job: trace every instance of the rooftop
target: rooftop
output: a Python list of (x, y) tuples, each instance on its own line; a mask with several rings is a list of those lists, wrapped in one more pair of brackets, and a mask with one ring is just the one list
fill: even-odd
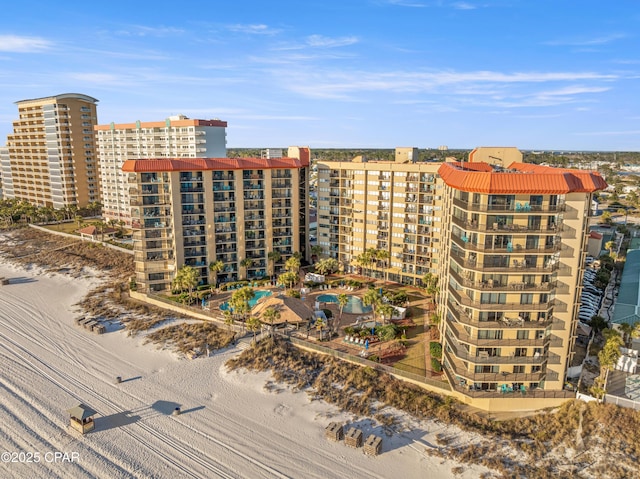
[(583, 192), (587, 193), (597, 191), (607, 187), (606, 183), (599, 173), (582, 170), (563, 169), (523, 163), (513, 163), (507, 167), (502, 167), (479, 162), (454, 162), (442, 164), (437, 171), (446, 184), (458, 190), (470, 192), (502, 194), (563, 194), (575, 192)]
[(122, 168), (123, 172), (143, 172), (188, 171), (227, 170), (270, 169), (276, 169), (281, 168), (292, 169), (304, 167), (309, 165), (308, 158), (296, 159), (298, 158), (282, 158), (267, 159), (257, 158), (196, 158), (152, 159), (130, 160), (125, 161)]

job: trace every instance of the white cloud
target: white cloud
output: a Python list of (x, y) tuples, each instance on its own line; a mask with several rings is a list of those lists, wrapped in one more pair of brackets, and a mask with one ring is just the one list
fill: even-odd
[(277, 29), (271, 29), (268, 25), (262, 24), (233, 24), (226, 27), (229, 30), (235, 32), (256, 35), (274, 35), (280, 33), (281, 30)]
[(163, 37), (175, 36), (183, 34), (185, 31), (179, 28), (162, 26), (153, 27), (142, 25), (127, 25), (124, 29), (116, 31), (116, 34), (127, 36), (133, 36), (144, 37), (148, 36)]
[(460, 10), (473, 10), (479, 7), (476, 7), (478, 6), (465, 2), (457, 2), (452, 4), (453, 8)]
[[(446, 92), (452, 94), (477, 95), (498, 94), (504, 86), (532, 83), (561, 82), (595, 80), (614, 80), (619, 78), (615, 75), (590, 72), (526, 72), (508, 73), (488, 71), (462, 72), (445, 71), (424, 73), (417, 72), (365, 72), (323, 71), (315, 70), (312, 74), (303, 71), (289, 72), (285, 80), (290, 80), (289, 87), (293, 90), (306, 96), (326, 98), (343, 98), (351, 92), (377, 91), (398, 92), (441, 92), (443, 88), (455, 86), (457, 90)], [(604, 87), (573, 86), (549, 91), (541, 96), (545, 98), (552, 97), (557, 101), (560, 97), (585, 93), (597, 93), (609, 89)]]
[(554, 40), (543, 43), (547, 45), (558, 46), (591, 46), (607, 44), (627, 37), (629, 36), (627, 34), (617, 33), (607, 35), (590, 38), (574, 39), (568, 39)]
[(44, 51), (50, 49), (53, 45), (53, 43), (45, 39), (37, 37), (31, 37), (12, 35), (0, 35), (0, 51), (20, 53), (31, 53)]
[(568, 86), (563, 88), (538, 93), (539, 96), (557, 96), (576, 95), (586, 93), (599, 93), (607, 91), (612, 88), (606, 87), (595, 87), (573, 86)]
[(307, 44), (312, 47), (320, 47), (329, 48), (345, 46), (354, 44), (358, 42), (358, 38), (354, 36), (333, 38), (327, 37), (320, 35), (312, 35), (307, 37)]

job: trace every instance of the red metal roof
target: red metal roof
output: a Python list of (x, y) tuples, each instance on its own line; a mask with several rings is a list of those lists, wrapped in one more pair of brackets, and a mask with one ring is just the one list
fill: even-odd
[(281, 168), (294, 169), (304, 167), (309, 165), (308, 158), (300, 160), (296, 158), (277, 158), (273, 159), (251, 158), (176, 158), (172, 159), (145, 159), (129, 160), (125, 161), (122, 167), (122, 171), (127, 172), (153, 172), (176, 171), (232, 170), (265, 169), (276, 169)]
[(576, 170), (548, 167), (537, 165), (521, 163), (513, 163), (508, 168), (497, 169), (485, 163), (472, 163), (443, 163), (437, 172), (446, 184), (458, 190), (470, 192), (501, 194), (564, 194), (572, 192), (592, 192), (606, 188), (607, 184), (599, 173), (583, 170)]

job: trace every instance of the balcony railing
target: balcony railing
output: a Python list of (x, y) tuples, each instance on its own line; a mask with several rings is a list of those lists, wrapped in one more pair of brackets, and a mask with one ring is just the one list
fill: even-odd
[[(524, 339), (514, 338), (488, 339), (473, 337), (468, 333), (460, 323), (446, 319), (447, 326), (458, 342), (471, 345), (478, 347), (542, 347), (549, 345), (553, 342), (553, 347), (560, 347), (562, 343), (561, 339), (554, 335), (550, 335), (540, 338), (528, 338)], [(540, 330), (544, 329), (540, 326)]]
[[(451, 238), (459, 247), (465, 250), (470, 251), (482, 252), (492, 254), (507, 254), (511, 253), (520, 254), (548, 254), (560, 251), (561, 247), (561, 243), (559, 241), (555, 244), (549, 245), (545, 245), (541, 247), (531, 248), (524, 244), (515, 243), (511, 246), (499, 247), (493, 247), (469, 242), (467, 236), (460, 236), (452, 233)], [(551, 237), (545, 236), (546, 239)]]
[(534, 205), (524, 201), (517, 201), (506, 204), (498, 205), (491, 205), (460, 200), (454, 197), (453, 202), (454, 205), (466, 210), (476, 212), (486, 212), (525, 213), (529, 214), (534, 213), (553, 213), (566, 211), (565, 204), (563, 203), (555, 205), (546, 204), (542, 205)]
[(527, 283), (523, 282), (516, 282), (502, 283), (493, 280), (479, 281), (473, 281), (465, 278), (451, 268), (450, 267), (449, 274), (461, 285), (469, 288), (481, 290), (502, 291), (510, 292), (517, 291), (545, 292), (550, 291), (556, 287), (556, 282)]
[[(532, 320), (525, 320), (515, 315), (512, 317), (505, 317), (499, 321), (480, 321), (469, 316), (460, 305), (448, 301), (447, 304), (449, 310), (456, 320), (462, 324), (478, 328), (489, 329), (506, 329), (510, 328), (527, 329), (538, 329), (545, 328), (551, 324), (555, 324), (556, 319)], [(564, 322), (558, 321), (560, 323), (556, 329), (552, 325), (552, 329), (560, 330), (564, 330)]]
[(526, 274), (537, 273), (549, 273), (558, 269), (560, 265), (559, 262), (548, 262), (543, 266), (531, 266), (525, 259), (521, 260), (512, 260), (511, 265), (506, 263), (502, 266), (479, 264), (475, 259), (466, 259), (461, 255), (452, 253), (451, 258), (455, 260), (459, 265), (467, 269), (471, 269), (480, 272), (490, 272), (517, 273), (521, 272)]
[(555, 301), (551, 301), (539, 303), (530, 303), (526, 304), (520, 303), (483, 303), (472, 300), (457, 290), (450, 289), (449, 292), (459, 304), (476, 309), (486, 311), (547, 311), (555, 306)]
[(504, 356), (495, 356), (483, 355), (482, 351), (475, 354), (470, 353), (463, 347), (459, 345), (448, 331), (446, 337), (446, 347), (450, 347), (454, 356), (461, 360), (476, 364), (511, 364), (515, 365), (524, 364), (560, 364), (561, 360), (560, 356), (552, 353), (534, 355), (532, 356), (518, 356), (514, 355)]
[(546, 234), (555, 234), (562, 231), (562, 225), (558, 224), (547, 225), (537, 224), (526, 224), (528, 225), (510, 223), (504, 224), (498, 223), (484, 224), (473, 221), (466, 221), (456, 217), (452, 217), (452, 222), (456, 225), (465, 230), (469, 230), (483, 232), (493, 232), (497, 231), (504, 232), (509, 232), (513, 234), (533, 233)]

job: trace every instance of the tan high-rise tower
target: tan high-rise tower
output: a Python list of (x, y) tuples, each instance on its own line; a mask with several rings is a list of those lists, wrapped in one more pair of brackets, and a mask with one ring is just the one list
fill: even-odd
[(100, 188), (93, 127), (97, 124), (96, 99), (82, 94), (68, 93), (49, 97), (18, 101), (19, 119), (13, 122), (13, 133), (8, 135), (6, 148), (0, 151), (0, 161), (2, 168), (4, 198), (22, 199), (34, 205), (52, 207), (57, 209), (73, 206), (82, 207), (100, 200)]

